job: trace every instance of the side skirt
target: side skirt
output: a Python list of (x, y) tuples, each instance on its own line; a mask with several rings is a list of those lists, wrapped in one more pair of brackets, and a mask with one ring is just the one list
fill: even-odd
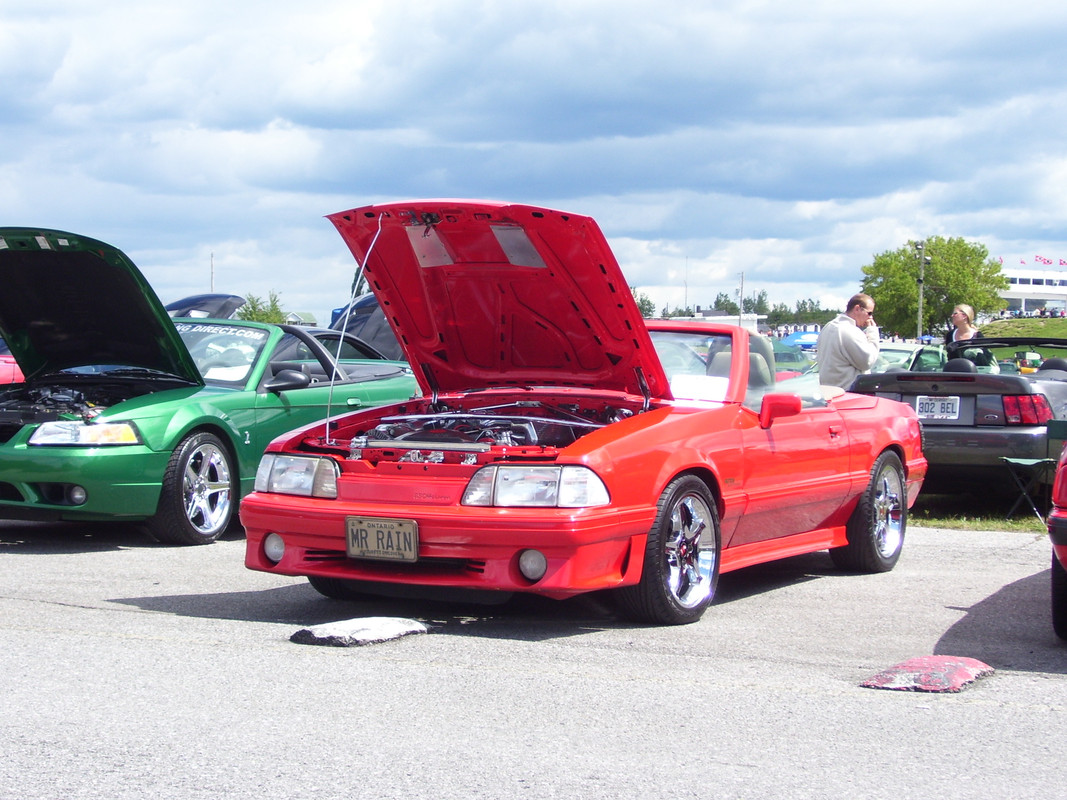
[(757, 564), (845, 545), (847, 541), (846, 528), (842, 526), (820, 529), (799, 534), (740, 545), (726, 549), (722, 555), (720, 574)]

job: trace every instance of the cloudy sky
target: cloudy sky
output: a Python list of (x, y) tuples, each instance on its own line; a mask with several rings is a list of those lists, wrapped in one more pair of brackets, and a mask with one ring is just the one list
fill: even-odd
[(594, 216), (606, 233), (630, 284), (662, 306), (711, 305), (718, 293), (766, 291), (772, 303), (811, 298), (836, 309), (854, 292), (872, 255), (933, 234), (980, 242), (1008, 266), (1036, 257), (1067, 260), (1067, 67), (1063, 56), (1067, 9), (1062, 0), (992, 3), (902, 0), (657, 2), (621, 0), (505, 0), (430, 2), (184, 0), (180, 3), (62, 0), (0, 0), (0, 224), (60, 228), (103, 239), (131, 254), (165, 302), (208, 290), (265, 296), (275, 290), (288, 310), (311, 311), (322, 321), (347, 298), (355, 262), (324, 215), (380, 201), (425, 197), (484, 198), (536, 204)]

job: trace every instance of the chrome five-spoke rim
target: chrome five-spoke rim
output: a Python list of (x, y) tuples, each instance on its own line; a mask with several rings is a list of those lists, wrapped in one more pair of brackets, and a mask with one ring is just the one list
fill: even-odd
[(202, 534), (214, 534), (228, 519), (230, 504), (230, 477), (226, 457), (216, 445), (205, 444), (198, 447), (190, 456), (184, 473), (183, 486), (185, 513), (190, 525)]
[(704, 500), (696, 494), (687, 494), (679, 498), (670, 514), (670, 528), (666, 536), (665, 555), (667, 566), (667, 588), (676, 601), (685, 608), (694, 608), (708, 598), (712, 590), (712, 577), (717, 556), (715, 546), (711, 512)]
[(874, 537), (879, 553), (884, 557), (890, 557), (900, 548), (903, 538), (904, 515), (903, 488), (900, 475), (897, 470), (888, 466), (883, 469), (876, 482), (874, 501)]

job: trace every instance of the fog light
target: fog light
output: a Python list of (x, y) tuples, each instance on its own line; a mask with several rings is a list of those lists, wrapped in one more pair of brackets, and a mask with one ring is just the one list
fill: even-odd
[(271, 561), (276, 564), (282, 560), (285, 550), (285, 543), (281, 536), (275, 533), (270, 533), (263, 539), (263, 551), (265, 556)]
[(68, 500), (73, 505), (80, 505), (85, 503), (87, 498), (87, 493), (84, 487), (76, 485), (69, 486), (68, 495)]
[(520, 553), (518, 564), (520, 571), (524, 577), (531, 581), (535, 582), (541, 579), (545, 574), (547, 570), (547, 559), (545, 555), (539, 551), (535, 550), (525, 550)]

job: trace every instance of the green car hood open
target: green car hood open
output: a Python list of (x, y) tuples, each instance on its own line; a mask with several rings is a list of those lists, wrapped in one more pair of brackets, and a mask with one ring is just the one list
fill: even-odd
[(0, 332), (28, 382), (58, 370), (102, 364), (143, 368), (163, 372), (202, 386), (203, 380), (164, 307), (140, 271), (125, 254), (113, 246), (79, 235), (55, 230), (0, 227)]

